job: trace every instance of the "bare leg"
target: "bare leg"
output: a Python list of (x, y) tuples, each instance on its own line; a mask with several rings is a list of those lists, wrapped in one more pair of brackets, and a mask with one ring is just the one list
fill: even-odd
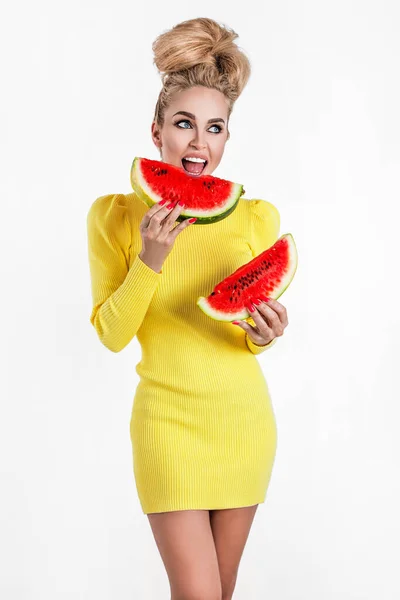
[(151, 513), (147, 515), (154, 535), (155, 540), (168, 575), (171, 592), (171, 600), (221, 600), (222, 595), (221, 584), (216, 551), (210, 523), (210, 514), (208, 510), (184, 510), (159, 513)]
[(222, 593), (222, 600), (231, 600), (235, 588), (238, 571), (241, 558), (258, 505), (238, 508), (215, 510), (210, 511), (210, 521), (216, 549), (221, 581)]

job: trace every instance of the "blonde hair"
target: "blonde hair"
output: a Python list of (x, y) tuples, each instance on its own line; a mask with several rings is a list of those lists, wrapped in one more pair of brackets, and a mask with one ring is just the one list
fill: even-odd
[(234, 103), (240, 95), (248, 81), (251, 71), (250, 63), (247, 57), (233, 41), (239, 36), (234, 30), (222, 25), (209, 18), (196, 18), (181, 22), (169, 30), (159, 35), (153, 43), (154, 63), (160, 73), (163, 85), (158, 98), (154, 115), (154, 121), (161, 129), (164, 123), (164, 113), (175, 93), (196, 86), (203, 86), (216, 89), (223, 93), (228, 101), (228, 122), (232, 111)]

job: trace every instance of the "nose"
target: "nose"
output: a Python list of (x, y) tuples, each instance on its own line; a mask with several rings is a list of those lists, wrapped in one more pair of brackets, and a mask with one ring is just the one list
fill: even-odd
[(196, 142), (193, 141), (189, 146), (190, 149), (194, 151), (199, 152), (208, 153), (207, 147), (206, 144), (203, 144)]
[(200, 133), (197, 133), (197, 134), (191, 143), (191, 146), (195, 147), (200, 150), (206, 148), (206, 144), (203, 140)]

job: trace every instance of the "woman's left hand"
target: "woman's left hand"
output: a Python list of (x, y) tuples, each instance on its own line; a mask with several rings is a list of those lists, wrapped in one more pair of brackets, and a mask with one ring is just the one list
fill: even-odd
[(242, 327), (247, 333), (250, 339), (257, 345), (265, 345), (272, 341), (275, 337), (282, 336), (288, 324), (288, 320), (286, 308), (279, 302), (271, 298), (266, 302), (267, 298), (262, 296), (259, 304), (254, 306), (255, 310), (251, 312), (248, 304), (247, 307), (251, 313), (251, 317), (255, 323), (254, 327), (245, 321), (235, 321), (234, 323)]

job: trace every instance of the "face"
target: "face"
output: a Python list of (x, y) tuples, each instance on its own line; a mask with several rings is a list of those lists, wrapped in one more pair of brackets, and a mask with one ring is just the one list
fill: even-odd
[[(212, 174), (221, 161), (227, 139), (229, 135), (227, 126), (228, 102), (226, 98), (220, 91), (200, 86), (196, 86), (177, 93), (165, 113), (164, 124), (160, 131), (153, 121), (152, 126), (152, 137), (155, 144), (162, 154), (162, 161), (186, 170), (191, 169), (188, 173), (193, 176)], [(191, 163), (182, 162), (183, 157), (203, 157), (208, 161), (200, 173), (198, 163)], [(191, 114), (182, 114), (183, 111)]]

